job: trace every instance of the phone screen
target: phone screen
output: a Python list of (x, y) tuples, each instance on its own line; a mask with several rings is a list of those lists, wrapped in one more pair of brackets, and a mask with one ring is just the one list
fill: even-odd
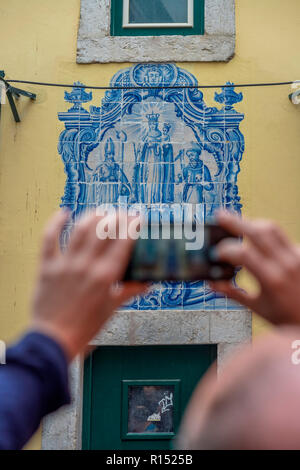
[[(192, 227), (188, 230), (184, 226), (179, 227), (174, 225), (168, 228), (169, 232), (167, 236), (163, 237), (164, 229), (163, 225), (159, 225), (156, 229), (151, 232), (151, 226), (147, 227), (144, 231), (147, 235), (146, 239), (140, 238), (136, 242), (128, 268), (125, 274), (124, 280), (147, 281), (151, 281), (156, 282), (165, 280), (170, 281), (218, 280), (223, 279), (229, 279), (233, 277), (235, 273), (234, 267), (226, 263), (214, 262), (212, 255), (212, 250), (223, 238), (234, 237), (217, 225), (210, 224), (202, 226), (197, 225)], [(197, 231), (196, 241), (191, 242), (191, 235)], [(153, 231), (155, 234), (156, 239), (153, 236)]]

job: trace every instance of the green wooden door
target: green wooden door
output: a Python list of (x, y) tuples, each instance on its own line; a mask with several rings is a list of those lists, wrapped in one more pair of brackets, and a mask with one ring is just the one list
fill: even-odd
[(92, 353), (85, 363), (84, 374), (83, 421), (83, 449), (129, 450), (134, 449), (147, 449), (151, 450), (172, 448), (172, 441), (176, 434), (181, 417), (192, 392), (200, 378), (216, 358), (216, 345), (171, 345), (169, 346), (122, 346), (100, 347)]

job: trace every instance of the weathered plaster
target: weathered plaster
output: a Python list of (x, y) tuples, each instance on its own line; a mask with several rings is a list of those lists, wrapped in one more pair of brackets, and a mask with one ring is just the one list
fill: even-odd
[[(91, 344), (95, 346), (108, 345), (148, 345), (171, 344), (218, 344), (217, 364), (218, 372), (222, 370), (225, 361), (242, 343), (251, 340), (251, 313), (242, 309), (238, 311), (155, 311), (120, 311), (93, 340)], [(76, 359), (71, 368), (71, 384), (72, 404), (47, 417), (43, 424), (43, 436), (42, 445), (43, 449), (81, 449), (82, 382), (83, 360)]]
[(181, 62), (200, 61), (228, 61), (234, 55), (235, 45), (235, 0), (205, 0), (205, 35), (177, 36), (130, 36), (114, 37), (110, 36), (110, 0), (81, 0), (80, 20), (77, 44), (77, 63), (90, 63), (97, 62), (101, 63), (118, 62), (166, 62), (177, 61)]

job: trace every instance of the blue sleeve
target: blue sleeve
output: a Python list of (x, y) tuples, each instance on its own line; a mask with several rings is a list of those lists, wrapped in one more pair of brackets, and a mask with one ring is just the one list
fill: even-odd
[(68, 386), (68, 365), (64, 352), (56, 342), (44, 334), (33, 332), (26, 334), (17, 344), (7, 349), (6, 364), (0, 366), (0, 449), (21, 449), (27, 441), (37, 429), (42, 418), (47, 414), (70, 402)]

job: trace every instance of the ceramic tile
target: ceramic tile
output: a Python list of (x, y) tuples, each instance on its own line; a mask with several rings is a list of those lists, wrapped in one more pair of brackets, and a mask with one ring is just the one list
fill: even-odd
[[(69, 111), (58, 113), (59, 120), (66, 125), (59, 138), (58, 151), (63, 161), (67, 179), (61, 206), (72, 210), (72, 220), (76, 223), (85, 211), (93, 210), (97, 204), (112, 203), (117, 206), (125, 198), (129, 205), (138, 204), (148, 213), (151, 206), (152, 217), (162, 218), (173, 204), (201, 207), (201, 219), (210, 221), (219, 207), (227, 207), (240, 214), (241, 206), (237, 183), (237, 179), (244, 150), (244, 138), (239, 128), (244, 115), (235, 111), (234, 105), (242, 100), (242, 94), (235, 92), (234, 87), (220, 89), (215, 93), (216, 107), (206, 106), (204, 92), (195, 88), (183, 89), (180, 85), (197, 85), (196, 77), (173, 64), (137, 64), (129, 68), (120, 69), (111, 80), (111, 86), (128, 87), (154, 86), (158, 89), (123, 89), (107, 90), (101, 102), (97, 94), (78, 87), (79, 83), (75, 83), (73, 90), (67, 92), (65, 98), (70, 104)], [(152, 291), (122, 307), (132, 309), (226, 309), (230, 305), (227, 300), (212, 293), (204, 283), (163, 283), (154, 286)], [(67, 244), (68, 232), (64, 232), (62, 247)], [(161, 89), (162, 84), (180, 88)]]
[(197, 288), (191, 289), (185, 289), (183, 301), (183, 309), (186, 310), (203, 310), (205, 307), (205, 292), (204, 288), (199, 287), (197, 290)]
[(140, 297), (138, 306), (139, 310), (159, 310), (161, 307), (161, 290), (159, 289), (155, 289), (145, 295)]
[(181, 310), (183, 307), (183, 289), (177, 286), (171, 286), (167, 288), (162, 288), (161, 293), (161, 309), (163, 310), (167, 310), (172, 309)]

